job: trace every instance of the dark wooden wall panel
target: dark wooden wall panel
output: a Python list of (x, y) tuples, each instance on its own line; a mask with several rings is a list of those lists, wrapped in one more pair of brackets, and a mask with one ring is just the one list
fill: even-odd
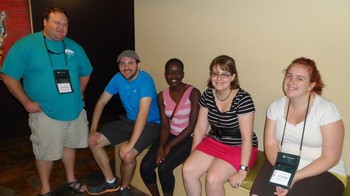
[[(69, 14), (69, 29), (68, 36), (83, 46), (93, 66), (94, 70), (91, 76), (90, 82), (86, 90), (85, 98), (86, 102), (86, 109), (88, 114), (89, 120), (91, 120), (93, 109), (98, 98), (113, 75), (118, 71), (118, 67), (116, 63), (116, 58), (119, 53), (126, 49), (134, 49), (135, 45), (134, 36), (134, 2), (131, 0), (47, 0), (43, 1), (39, 0), (31, 0), (31, 7), (33, 27), (34, 32), (41, 31), (43, 22), (42, 17), (44, 9), (49, 6), (57, 6), (65, 8)], [(0, 140), (7, 140), (29, 135), (30, 132), (27, 123), (27, 114), (19, 103), (9, 94), (0, 80)], [(106, 107), (103, 116), (108, 118), (116, 116), (124, 111), (122, 107), (118, 96), (115, 96)]]
[[(42, 14), (45, 8), (49, 6), (57, 6), (62, 7), (68, 11), (69, 15), (69, 29), (68, 36), (83, 46), (94, 68), (89, 85), (86, 90), (86, 109), (88, 113), (89, 119), (91, 119), (93, 109), (98, 98), (113, 75), (118, 71), (118, 67), (116, 63), (116, 58), (119, 53), (126, 49), (135, 49), (134, 32), (134, 2), (130, 0), (48, 0), (42, 1), (36, 0), (31, 1), (33, 24), (34, 31), (40, 31), (42, 28)], [(115, 96), (106, 107), (103, 116), (113, 116), (117, 115), (123, 111), (119, 98)]]

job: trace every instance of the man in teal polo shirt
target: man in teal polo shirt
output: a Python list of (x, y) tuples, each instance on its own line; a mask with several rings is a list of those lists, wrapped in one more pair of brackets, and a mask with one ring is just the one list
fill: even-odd
[[(14, 44), (8, 53), (6, 57), (1, 71), (3, 80), (9, 91), (25, 108), (29, 115), (29, 124), (32, 132), (30, 139), (32, 142), (36, 163), (42, 186), (40, 195), (49, 196), (51, 190), (49, 182), (51, 170), (53, 166), (54, 161), (61, 159), (65, 167), (67, 182), (67, 186), (78, 192), (84, 192), (88, 188), (76, 179), (74, 174), (75, 154), (75, 148), (87, 148), (88, 126), (86, 114), (84, 107), (83, 95), (92, 71), (92, 67), (89, 60), (82, 47), (72, 40), (66, 37), (68, 30), (68, 14), (63, 8), (51, 7), (45, 10), (43, 22), (44, 29), (40, 32), (25, 36)], [(23, 86), (20, 80), (23, 79)]]

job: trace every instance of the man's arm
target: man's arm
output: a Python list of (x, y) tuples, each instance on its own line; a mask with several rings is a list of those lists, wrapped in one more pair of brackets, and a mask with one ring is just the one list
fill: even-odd
[(144, 97), (140, 99), (140, 101), (139, 112), (137, 116), (133, 132), (131, 137), (129, 141), (125, 146), (121, 148), (120, 153), (122, 160), (125, 154), (133, 149), (135, 144), (138, 140), (146, 124), (147, 119), (150, 107), (152, 100), (152, 98), (148, 97)]
[(94, 109), (93, 116), (91, 124), (90, 132), (94, 132), (97, 131), (98, 122), (99, 122), (101, 115), (105, 106), (112, 97), (112, 95), (105, 91), (100, 95), (100, 96), (96, 104)]
[(89, 137), (88, 141), (90, 145), (96, 145), (97, 143), (98, 138), (100, 137), (99, 133), (97, 133), (97, 129), (100, 118), (102, 113), (105, 106), (112, 97), (113, 96), (106, 91), (104, 91), (101, 95), (95, 106), (93, 114), (93, 118), (92, 118), (90, 130)]
[(82, 96), (83, 100), (84, 98), (84, 96), (85, 90), (90, 78), (90, 76), (82, 76), (84, 77), (80, 77), (80, 88)]
[(149, 111), (152, 100), (153, 99), (149, 97), (145, 97), (140, 99), (139, 113), (138, 113), (135, 124), (132, 136), (131, 137), (129, 143), (129, 145), (130, 143), (133, 147), (139, 138), (146, 124)]
[(41, 110), (39, 105), (37, 102), (33, 102), (27, 95), (24, 90), (22, 85), (20, 81), (5, 74), (2, 74), (2, 79), (7, 87), (9, 91), (25, 108), (27, 112), (31, 113), (36, 112), (40, 112)]

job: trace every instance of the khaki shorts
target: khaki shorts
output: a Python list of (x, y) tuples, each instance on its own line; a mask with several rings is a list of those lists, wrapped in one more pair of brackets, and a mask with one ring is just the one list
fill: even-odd
[(86, 112), (87, 111), (83, 110), (82, 111), (77, 119), (72, 121), (62, 121), (56, 120), (49, 118), (46, 114), (42, 112), (29, 114), (29, 126), (31, 129), (31, 133), (30, 140), (32, 141), (33, 151), (36, 159), (41, 160), (52, 161), (61, 159), (63, 155), (63, 151), (64, 147), (73, 148), (85, 148), (89, 145), (87, 144), (88, 134), (88, 124)]

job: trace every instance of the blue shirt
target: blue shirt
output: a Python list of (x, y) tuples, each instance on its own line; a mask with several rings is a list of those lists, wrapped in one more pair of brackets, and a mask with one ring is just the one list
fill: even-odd
[(143, 71), (139, 71), (138, 75), (134, 80), (130, 81), (126, 80), (121, 74), (120, 72), (115, 75), (110, 81), (105, 89), (109, 94), (114, 95), (119, 93), (120, 98), (123, 106), (126, 111), (126, 115), (129, 120), (136, 121), (139, 110), (140, 103), (140, 99), (144, 97), (150, 97), (152, 100), (147, 119), (147, 123), (160, 123), (160, 118), (158, 106), (157, 101), (157, 94), (154, 82), (152, 78), (148, 73)]

